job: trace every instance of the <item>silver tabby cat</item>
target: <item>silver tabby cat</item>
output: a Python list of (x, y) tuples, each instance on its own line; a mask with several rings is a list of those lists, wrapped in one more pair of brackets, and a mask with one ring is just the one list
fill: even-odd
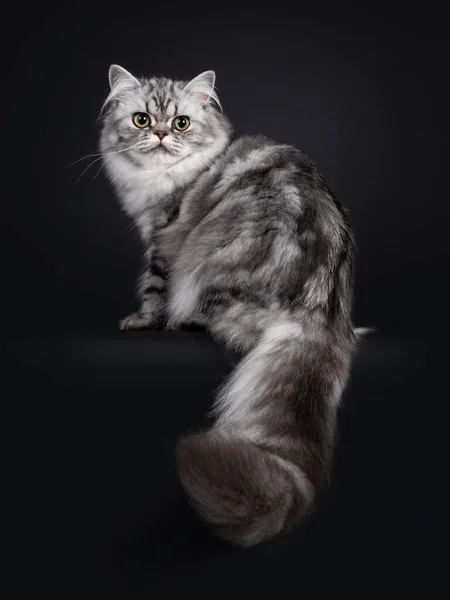
[(138, 286), (140, 309), (119, 322), (122, 329), (179, 328), (194, 324), (202, 326), (229, 348), (242, 354), (241, 362), (219, 393), (213, 409), (215, 424), (210, 430), (184, 437), (176, 447), (180, 479), (192, 504), (220, 535), (239, 545), (256, 544), (292, 527), (308, 511), (320, 486), (328, 479), (336, 413), (348, 373), (357, 335), (351, 323), (352, 274), (354, 240), (345, 208), (335, 199), (311, 160), (299, 150), (260, 136), (233, 137), (229, 120), (223, 115), (214, 86), (215, 72), (207, 71), (188, 82), (161, 78), (139, 79), (115, 64), (109, 70), (111, 91), (105, 103), (100, 145), (105, 167), (125, 212), (136, 222), (146, 253)]

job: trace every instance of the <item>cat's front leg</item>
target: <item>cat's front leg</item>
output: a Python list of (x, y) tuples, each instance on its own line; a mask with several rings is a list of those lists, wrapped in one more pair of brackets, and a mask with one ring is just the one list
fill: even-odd
[(170, 317), (166, 323), (165, 328), (169, 330), (183, 330), (194, 331), (205, 330), (208, 325), (207, 315), (200, 313), (196, 313), (188, 317), (181, 319), (174, 317)]
[(137, 291), (140, 307), (138, 311), (127, 316), (119, 321), (119, 326), (121, 330), (159, 328), (162, 324), (166, 300), (166, 272), (162, 261), (156, 257), (152, 249), (149, 249), (146, 253), (143, 271), (138, 281)]

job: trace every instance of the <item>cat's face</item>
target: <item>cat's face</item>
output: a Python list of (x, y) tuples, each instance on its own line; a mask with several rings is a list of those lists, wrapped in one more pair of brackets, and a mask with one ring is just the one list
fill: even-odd
[(106, 111), (100, 144), (106, 164), (110, 158), (120, 156), (135, 166), (145, 169), (167, 169), (186, 158), (200, 153), (205, 155), (217, 145), (219, 139), (228, 134), (228, 123), (226, 119), (216, 107), (221, 107), (214, 89), (215, 76), (213, 71), (205, 72), (189, 82), (174, 81), (164, 78), (138, 79), (121, 67), (114, 65), (110, 67), (109, 78), (111, 91), (105, 103)]

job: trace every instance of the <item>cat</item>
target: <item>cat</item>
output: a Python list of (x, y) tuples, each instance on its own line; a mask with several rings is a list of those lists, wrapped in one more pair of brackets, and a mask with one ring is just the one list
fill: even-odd
[(351, 320), (355, 242), (347, 210), (332, 194), (310, 158), (292, 146), (257, 135), (234, 136), (230, 122), (222, 110), (215, 86), (215, 72), (206, 71), (189, 81), (175, 81), (165, 78), (137, 78), (117, 64), (109, 68), (110, 92), (102, 108), (100, 144), (104, 167), (125, 212), (135, 221), (145, 250), (143, 269), (138, 282), (139, 310), (120, 320), (120, 329), (203, 327), (228, 348), (241, 354), (241, 362), (220, 390), (211, 413), (216, 421), (210, 430), (183, 436), (176, 448), (177, 469), (188, 499), (218, 535), (242, 547), (257, 544), (289, 529), (311, 510), (316, 492), (329, 480), (336, 415), (359, 335)]

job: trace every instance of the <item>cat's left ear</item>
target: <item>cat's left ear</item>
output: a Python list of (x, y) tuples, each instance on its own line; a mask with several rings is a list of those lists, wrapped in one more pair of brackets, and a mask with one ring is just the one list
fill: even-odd
[(210, 70), (202, 73), (190, 81), (184, 88), (183, 92), (193, 96), (204, 105), (213, 101), (221, 108), (220, 102), (215, 89), (215, 84), (216, 76), (214, 71)]

